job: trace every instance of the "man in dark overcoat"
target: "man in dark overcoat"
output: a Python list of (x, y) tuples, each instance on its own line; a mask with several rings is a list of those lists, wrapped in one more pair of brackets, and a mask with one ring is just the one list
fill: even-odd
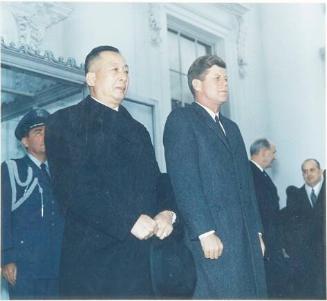
[(265, 170), (271, 167), (275, 159), (276, 149), (275, 145), (263, 137), (253, 142), (250, 147), (250, 153), (251, 157), (250, 164), (253, 177), (256, 196), (264, 230), (263, 237), (266, 249), (264, 259), (267, 283), (267, 289), (269, 298), (276, 299), (284, 298), (288, 296), (288, 262), (284, 257), (282, 247), (282, 242), (280, 230), (280, 222), (279, 199), (277, 188), (270, 177)]
[(117, 48), (109, 46), (100, 46), (95, 48), (87, 55), (85, 63), (86, 81), (91, 94), (76, 105), (57, 111), (49, 120), (46, 135), (46, 143), (50, 167), (52, 171), (54, 190), (57, 196), (61, 198), (66, 217), (60, 276), (62, 298), (147, 298), (153, 296), (149, 264), (150, 237), (154, 234), (162, 239), (168, 236), (172, 230), (172, 212), (164, 210), (158, 214), (160, 208), (156, 201), (156, 188), (159, 171), (150, 137), (144, 126), (131, 117), (127, 110), (121, 105), (128, 87), (128, 66)]
[(194, 256), (197, 273), (197, 282), (194, 295), (195, 299), (262, 298), (266, 297), (266, 290), (261, 233), (262, 227), (254, 193), (252, 177), (243, 140), (237, 125), (219, 112), (221, 106), (227, 99), (227, 78), (225, 64), (220, 58), (214, 55), (208, 55), (197, 58), (188, 70), (188, 80), (189, 86), (195, 98), (195, 102), (188, 106), (172, 111), (167, 120), (164, 133), (164, 141), (167, 170), (173, 186), (178, 208), (184, 220), (187, 234), (186, 241)]
[(305, 183), (301, 188), (290, 186), (287, 189), (287, 201), (286, 212), (284, 220), (284, 230), (286, 233), (286, 251), (289, 255), (292, 269), (294, 293), (292, 297), (302, 299), (326, 299), (326, 194), (325, 181), (320, 164), (316, 159), (306, 159), (301, 166), (303, 178)]
[(63, 215), (53, 194), (44, 144), (45, 123), (50, 113), (42, 109), (33, 109), (23, 116), (16, 128), (15, 133), (16, 138), (20, 141), (26, 150), (26, 154), (23, 158), (7, 160), (1, 166), (1, 185), (2, 235), (2, 260), (1, 264), (2, 274), (9, 283), (9, 295), (11, 299), (54, 299), (59, 297), (58, 284), (60, 255), (64, 224)]

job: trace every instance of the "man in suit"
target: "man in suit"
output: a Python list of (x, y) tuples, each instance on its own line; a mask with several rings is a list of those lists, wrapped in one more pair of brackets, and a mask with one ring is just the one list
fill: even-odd
[(52, 171), (54, 189), (66, 213), (66, 223), (64, 235), (60, 276), (62, 298), (146, 298), (154, 296), (151, 283), (149, 254), (151, 242), (150, 238), (155, 235), (164, 240), (172, 231), (173, 213), (163, 209), (159, 214), (159, 205), (156, 200), (157, 179), (160, 174), (150, 137), (145, 127), (134, 119), (121, 104), (127, 91), (128, 83), (128, 66), (117, 48), (110, 46), (100, 46), (93, 49), (86, 57), (85, 64), (86, 81), (91, 94), (76, 105), (58, 111), (49, 118), (46, 134), (46, 143), (50, 167)]
[(326, 299), (326, 235), (325, 231), (326, 227), (326, 220), (325, 216), (326, 204), (325, 180), (323, 174), (320, 164), (316, 159), (306, 159), (301, 166), (303, 178), (305, 183), (300, 189), (293, 186), (287, 188), (287, 225), (284, 230), (287, 234), (288, 240), (286, 246), (286, 251), (290, 257), (293, 273), (294, 298), (309, 299)]
[(9, 294), (11, 299), (53, 299), (58, 298), (58, 277), (61, 246), (64, 223), (62, 214), (52, 192), (44, 143), (45, 122), (49, 115), (47, 111), (40, 109), (35, 109), (27, 113), (18, 124), (15, 131), (16, 138), (22, 143), (27, 153), (23, 158), (5, 161), (1, 166), (2, 202), (2, 274), (9, 283)]
[(250, 164), (253, 176), (255, 191), (264, 231), (263, 236), (266, 249), (265, 254), (265, 269), (266, 273), (268, 294), (269, 298), (278, 299), (287, 297), (287, 293), (286, 289), (287, 285), (287, 271), (286, 269), (287, 263), (283, 256), (282, 245), (279, 226), (280, 226), (279, 217), (279, 198), (277, 189), (270, 177), (265, 171), (265, 169), (270, 168), (275, 159), (276, 147), (266, 139), (258, 139), (251, 144), (250, 149), (250, 155), (251, 157)]
[(219, 112), (222, 104), (226, 102), (228, 93), (226, 69), (225, 63), (218, 57), (214, 55), (206, 55), (195, 60), (188, 71), (188, 83), (196, 101), (189, 106), (171, 111), (165, 126), (164, 137), (165, 153), (168, 173), (171, 179), (179, 211), (185, 223), (186, 233), (186, 241), (194, 256), (197, 274), (197, 281), (194, 298), (204, 299), (253, 298), (264, 298), (266, 294), (266, 289), (263, 260), (262, 240), (259, 234), (263, 231), (257, 206), (250, 168), (243, 140), (237, 125)]

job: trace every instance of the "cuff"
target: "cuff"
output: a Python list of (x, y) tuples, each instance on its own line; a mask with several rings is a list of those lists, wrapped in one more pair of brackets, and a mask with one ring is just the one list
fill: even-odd
[(206, 232), (200, 235), (199, 234), (199, 238), (200, 240), (216, 232), (213, 230)]

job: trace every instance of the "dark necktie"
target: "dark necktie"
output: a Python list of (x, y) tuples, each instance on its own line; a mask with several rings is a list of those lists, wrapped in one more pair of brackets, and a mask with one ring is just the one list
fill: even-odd
[(226, 135), (223, 129), (222, 130), (222, 125), (219, 121), (219, 119), (217, 115), (215, 115), (215, 120), (219, 131), (222, 135), (224, 138)]
[(312, 207), (314, 207), (317, 201), (317, 197), (315, 193), (313, 187), (310, 195), (310, 197), (312, 205)]
[(42, 176), (50, 182), (50, 178), (49, 174), (47, 170), (47, 167), (45, 163), (42, 163), (40, 167), (41, 167), (41, 172)]

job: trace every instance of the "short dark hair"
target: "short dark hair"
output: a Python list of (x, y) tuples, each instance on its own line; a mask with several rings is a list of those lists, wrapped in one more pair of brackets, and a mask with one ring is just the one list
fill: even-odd
[(215, 65), (222, 68), (226, 68), (226, 64), (225, 63), (221, 58), (216, 55), (206, 55), (198, 58), (193, 62), (188, 71), (187, 78), (188, 76), (188, 85), (193, 95), (195, 96), (195, 92), (193, 87), (191, 82), (195, 79), (202, 79), (206, 75), (206, 71), (210, 68)]
[(261, 149), (270, 149), (271, 147), (271, 145), (269, 141), (265, 138), (260, 138), (262, 139), (258, 139), (253, 142), (250, 147), (250, 154), (251, 156), (255, 155), (259, 153)]
[(315, 162), (317, 167), (319, 168), (317, 169), (321, 169), (320, 164), (318, 160), (311, 158), (309, 158), (305, 160), (304, 161), (301, 166), (301, 170), (303, 171), (303, 166), (306, 162), (310, 161), (314, 161)]
[(104, 51), (109, 51), (113, 52), (120, 53), (119, 49), (116, 48), (112, 46), (105, 45), (103, 46), (99, 46), (91, 50), (86, 57), (85, 62), (84, 69), (85, 67), (85, 73), (86, 75), (89, 71), (89, 68), (92, 61), (99, 56), (100, 53)]

